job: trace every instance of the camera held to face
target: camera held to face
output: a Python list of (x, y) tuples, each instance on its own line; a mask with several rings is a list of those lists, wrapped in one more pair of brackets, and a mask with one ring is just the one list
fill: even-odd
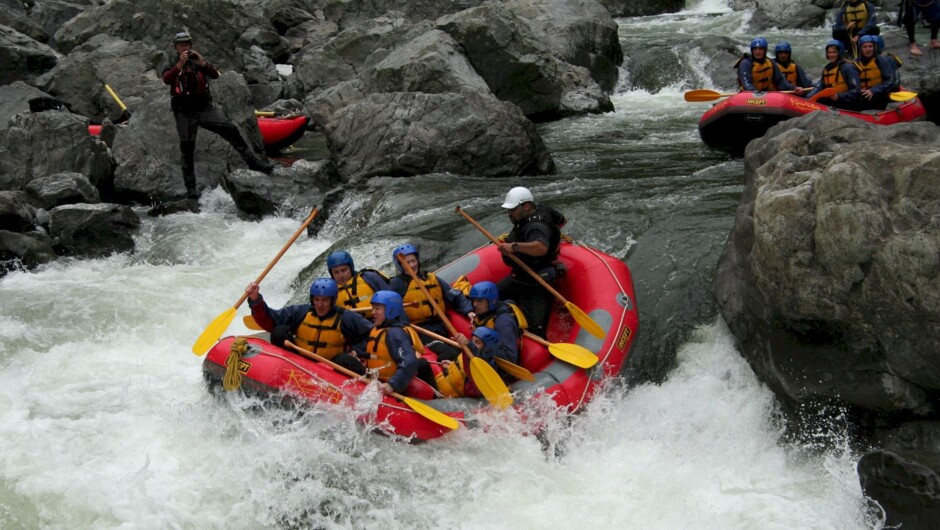
[(195, 63), (195, 62), (199, 61), (200, 57), (198, 53), (194, 51), (190, 50), (188, 56), (188, 61), (191, 62)]

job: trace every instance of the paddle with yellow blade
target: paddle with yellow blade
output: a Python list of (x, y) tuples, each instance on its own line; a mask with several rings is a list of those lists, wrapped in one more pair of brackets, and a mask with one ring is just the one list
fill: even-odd
[(914, 92), (904, 91), (898, 91), (896, 92), (889, 93), (889, 98), (893, 101), (906, 101), (918, 97), (918, 93)]
[[(200, 356), (206, 353), (221, 337), (233, 320), (238, 308), (249, 296), (246, 291), (232, 307), (217, 316), (205, 329), (195, 342), (192, 348), (193, 353)], [(285, 244), (273, 259), (254, 282), (259, 284), (317, 215), (319, 210), (315, 207), (310, 215)]]
[[(519, 379), (531, 382), (535, 382), (535, 378), (530, 371), (525, 368), (500, 357), (494, 357), (497, 364), (504, 370), (511, 375)], [(414, 324), (410, 326), (420, 333), (433, 338), (451, 346), (459, 348), (462, 347), (458, 342), (438, 334)]]
[(528, 338), (547, 347), (549, 351), (554, 357), (580, 368), (590, 368), (599, 362), (598, 356), (586, 348), (572, 343), (551, 343), (540, 337), (529, 332), (524, 332), (524, 335)]
[[(437, 424), (453, 430), (459, 427), (457, 420), (437, 410), (430, 406), (415, 399), (404, 396), (398, 393), (392, 392), (389, 395), (403, 403), (420, 415)], [(359, 375), (315, 353), (296, 345), (289, 341), (285, 341), (286, 345), (300, 354), (313, 360), (327, 364), (336, 371), (353, 378), (359, 378)]]
[[(493, 367), (481, 358), (475, 356), (470, 349), (465, 346), (461, 348), (470, 359), (470, 367), (471, 377), (474, 383), (483, 395), (492, 406), (499, 409), (504, 409), (512, 404), (513, 399), (508, 388)], [(444, 311), (430, 294), (422, 281), (414, 270), (407, 262), (404, 255), (398, 254), (398, 260), (402, 268), (413, 280), (420, 289), (433, 309), (452, 335), (457, 335), (456, 330)]]
[[(517, 257), (513, 254), (505, 254), (542, 286), (560, 301), (561, 301), (574, 319), (581, 327), (595, 337), (602, 339), (605, 337), (606, 333), (600, 325), (573, 303), (564, 298), (558, 291), (553, 288), (540, 276)], [(495, 245), (499, 246), (499, 241), (467, 213), (457, 206), (455, 210), (480, 231)]]

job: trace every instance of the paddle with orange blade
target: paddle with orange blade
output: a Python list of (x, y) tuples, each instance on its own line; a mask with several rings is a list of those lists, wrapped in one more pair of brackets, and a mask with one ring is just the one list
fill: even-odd
[[(482, 359), (474, 355), (468, 347), (464, 346), (462, 350), (470, 359), (470, 367), (471, 377), (474, 383), (483, 395), (492, 406), (499, 409), (503, 409), (511, 405), (513, 400), (508, 388), (493, 367)], [(456, 336), (457, 332), (444, 311), (430, 294), (422, 281), (414, 270), (407, 262), (404, 255), (398, 254), (398, 260), (402, 268), (413, 280), (420, 289), (438, 316), (452, 335)]]
[[(195, 342), (192, 348), (193, 353), (200, 356), (204, 354), (218, 341), (234, 319), (237, 309), (249, 297), (246, 291), (232, 307), (217, 316), (205, 329)], [(319, 210), (315, 207), (310, 215), (285, 244), (274, 258), (256, 279), (255, 283), (259, 284), (317, 215)]]
[[(544, 279), (513, 254), (504, 254), (514, 261), (517, 265), (534, 279), (544, 288), (563, 304), (577, 323), (585, 330), (594, 336), (601, 339), (605, 338), (606, 333), (602, 327), (588, 315), (573, 303), (569, 301), (562, 295), (548, 284)], [(495, 245), (499, 246), (499, 241), (481, 225), (467, 213), (457, 206), (455, 210), (480, 231)]]
[(738, 92), (732, 93), (720, 93), (716, 91), (705, 89), (696, 89), (684, 93), (684, 99), (688, 102), (704, 102), (713, 101), (718, 99), (735, 95)]
[(808, 99), (811, 101), (816, 102), (820, 99), (824, 99), (831, 98), (838, 93), (835, 88), (829, 87), (831, 88), (826, 88), (821, 91)]
[[(407, 397), (393, 391), (390, 396), (402, 402), (418, 414), (435, 423), (442, 426), (453, 430), (459, 427), (457, 420), (437, 410), (430, 406), (415, 399)], [(359, 374), (345, 368), (313, 352), (296, 345), (289, 341), (285, 341), (285, 345), (304, 356), (316, 361), (324, 363), (328, 365), (336, 371), (353, 378), (360, 378)]]

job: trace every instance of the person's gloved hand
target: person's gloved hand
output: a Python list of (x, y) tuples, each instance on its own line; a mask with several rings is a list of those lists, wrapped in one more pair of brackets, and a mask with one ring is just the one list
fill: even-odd
[(276, 346), (283, 348), (285, 348), (285, 341), (289, 341), (293, 342), (296, 338), (289, 326), (283, 325), (280, 326), (276, 326), (271, 333), (271, 343)]

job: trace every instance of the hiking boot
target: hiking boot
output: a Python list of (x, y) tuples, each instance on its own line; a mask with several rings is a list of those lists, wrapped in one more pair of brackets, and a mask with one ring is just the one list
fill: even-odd
[(262, 172), (266, 174), (270, 174), (275, 168), (275, 165), (268, 161), (256, 159), (254, 159), (248, 162), (249, 169)]

